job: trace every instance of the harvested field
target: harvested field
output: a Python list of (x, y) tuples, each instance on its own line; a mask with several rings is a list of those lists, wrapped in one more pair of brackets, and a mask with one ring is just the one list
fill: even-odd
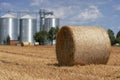
[(29, 47), (13, 46), (0, 46), (0, 80), (120, 80), (120, 47), (112, 47), (112, 52), (110, 56), (110, 58), (107, 64), (108, 65), (91, 65), (81, 66), (77, 65), (69, 67), (65, 66), (60, 67), (56, 64), (58, 63), (56, 59), (55, 48), (54, 46), (33, 46)]

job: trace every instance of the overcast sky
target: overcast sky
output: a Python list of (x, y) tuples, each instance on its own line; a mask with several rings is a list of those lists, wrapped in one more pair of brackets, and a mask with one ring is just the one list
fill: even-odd
[(60, 18), (60, 22), (61, 26), (64, 25), (87, 26), (101, 26), (105, 28), (106, 29), (112, 29), (116, 34), (120, 29), (120, 0), (0, 0), (0, 10), (21, 10), (34, 11), (38, 11), (40, 9), (44, 9), (54, 11), (54, 14), (58, 17)]

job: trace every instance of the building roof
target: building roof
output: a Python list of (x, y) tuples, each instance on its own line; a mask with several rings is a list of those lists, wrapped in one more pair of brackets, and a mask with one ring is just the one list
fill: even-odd
[(47, 16), (45, 17), (47, 18), (58, 18), (54, 15), (49, 15)]
[(23, 19), (35, 19), (35, 17), (33, 17), (27, 14), (28, 15), (24, 15), (23, 17), (20, 18)]
[(16, 18), (16, 17), (9, 13), (6, 14), (0, 17), (3, 18)]

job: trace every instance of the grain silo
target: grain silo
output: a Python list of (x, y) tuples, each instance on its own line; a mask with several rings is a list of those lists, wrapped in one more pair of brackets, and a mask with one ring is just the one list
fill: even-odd
[(36, 23), (36, 18), (33, 17), (29, 15), (24, 15), (26, 16), (21, 17), (20, 22), (20, 41), (23, 42), (28, 42), (33, 44), (34, 42), (34, 38), (33, 37), (37, 30)]
[(7, 37), (9, 36), (10, 37), (10, 41), (17, 41), (18, 39), (18, 19), (16, 17), (9, 13), (6, 14), (0, 17), (0, 44), (5, 44), (6, 42)]
[(59, 18), (57, 18), (53, 15), (50, 15), (46, 17), (45, 20), (45, 24), (44, 28), (45, 26), (44, 30), (48, 31), (52, 28), (50, 27), (59, 27)]

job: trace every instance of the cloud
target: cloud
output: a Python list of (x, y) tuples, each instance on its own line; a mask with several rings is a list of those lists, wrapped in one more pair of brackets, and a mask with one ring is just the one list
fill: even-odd
[(115, 10), (120, 11), (120, 5), (116, 5), (118, 6), (114, 6)]
[(116, 30), (116, 31), (120, 30), (120, 26), (112, 27), (114, 26), (110, 27), (112, 30)]
[(78, 18), (82, 19), (83, 20), (94, 20), (100, 17), (101, 16), (101, 12), (99, 10), (96, 6), (90, 6), (84, 10), (79, 14)]
[(98, 5), (102, 5), (111, 3), (113, 0), (98, 0), (100, 1), (96, 0), (96, 2), (94, 2), (94, 0), (93, 1), (94, 3)]
[(0, 10), (4, 11), (4, 10), (8, 11), (6, 10), (14, 10), (15, 6), (10, 3), (6, 2), (1, 2), (0, 5)]
[(49, 0), (32, 0), (30, 4), (30, 6), (39, 6), (44, 3), (48, 1)]
[(72, 7), (71, 6), (67, 6), (66, 8), (66, 6), (62, 6), (62, 7), (53, 8), (49, 8), (48, 10), (53, 11), (56, 16), (62, 19), (64, 19), (70, 17), (71, 14), (73, 14)]
[(10, 3), (4, 2), (0, 4), (2, 5), (1, 6), (11, 7), (12, 5)]
[(53, 11), (56, 16), (60, 18), (62, 23), (66, 25), (67, 24), (72, 25), (76, 25), (85, 24), (96, 21), (98, 19), (102, 16), (102, 14), (98, 8), (97, 6), (92, 5), (84, 8), (83, 8), (76, 6), (65, 6), (54, 8), (49, 8), (50, 11)]
[[(84, 25), (84, 24), (92, 24), (93, 23), (94, 25), (99, 25), (97, 24), (97, 21), (99, 21), (104, 16), (102, 14), (100, 11), (97, 6), (94, 6), (95, 5), (88, 6), (84, 8), (79, 8), (79, 10), (77, 10), (77, 11), (76, 10), (74, 11), (75, 12), (73, 16), (71, 16), (71, 19), (69, 21), (70, 24), (72, 24), (72, 25)], [(76, 11), (76, 12), (75, 11)]]
[(0, 3), (0, 8), (3, 10), (10, 10), (14, 8), (12, 4), (7, 2), (4, 2)]

